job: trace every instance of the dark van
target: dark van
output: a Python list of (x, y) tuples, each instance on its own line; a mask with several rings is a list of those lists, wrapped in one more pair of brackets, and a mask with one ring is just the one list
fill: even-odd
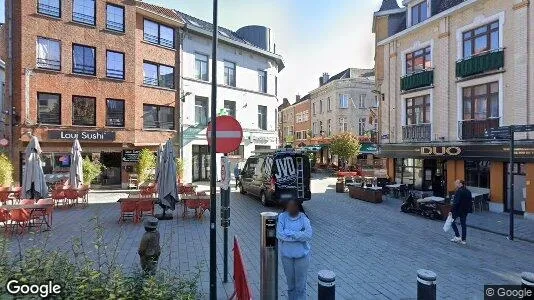
[(301, 202), (310, 200), (311, 196), (310, 185), (310, 178), (311, 170), (309, 158), (306, 153), (296, 150), (289, 149), (268, 153), (264, 153), (256, 154), (248, 158), (239, 178), (238, 184), (241, 194), (250, 194), (259, 197), (263, 205), (279, 203), (289, 199), (295, 199)]

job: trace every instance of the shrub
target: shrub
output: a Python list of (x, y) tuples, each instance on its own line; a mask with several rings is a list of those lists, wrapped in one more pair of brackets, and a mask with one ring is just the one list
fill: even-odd
[(184, 163), (183, 159), (179, 158), (177, 158), (176, 161), (176, 168), (177, 176), (179, 179), (183, 179), (184, 169)]
[(128, 274), (122, 271), (122, 266), (115, 262), (118, 255), (118, 242), (110, 246), (103, 242), (104, 230), (98, 219), (95, 217), (95, 227), (90, 229), (96, 233), (94, 240), (88, 243), (81, 238), (77, 238), (72, 241), (70, 250), (58, 250), (46, 251), (46, 245), (35, 245), (26, 249), (23, 254), (20, 245), (17, 253), (10, 253), (8, 241), (0, 236), (0, 299), (8, 298), (6, 284), (10, 279), (18, 280), (20, 284), (46, 284), (49, 280), (61, 286), (61, 293), (57, 298), (66, 299), (117, 299), (132, 300), (136, 299), (159, 300), (176, 299), (189, 300), (201, 298), (198, 289), (199, 271), (190, 279), (182, 278), (160, 268), (155, 276), (145, 276), (139, 271)]
[(349, 132), (345, 132), (333, 136), (331, 140), (330, 147), (331, 153), (338, 156), (342, 159), (349, 159), (359, 154), (361, 146), (357, 137), (353, 134)]
[(97, 161), (92, 161), (89, 157), (85, 157), (82, 162), (82, 167), (84, 184), (90, 185), (95, 179), (99, 177), (104, 167)]
[(145, 148), (140, 151), (138, 164), (137, 169), (138, 178), (139, 184), (153, 179), (153, 172), (156, 166), (156, 157), (153, 152)]
[(13, 172), (14, 170), (13, 165), (9, 159), (6, 154), (0, 154), (0, 186), (9, 186), (13, 181)]

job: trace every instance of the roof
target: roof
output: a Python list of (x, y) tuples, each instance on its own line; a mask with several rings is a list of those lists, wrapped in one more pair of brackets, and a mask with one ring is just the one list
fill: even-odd
[(389, 10), (396, 9), (400, 8), (397, 2), (397, 0), (383, 0), (382, 3), (381, 7), (380, 7), (379, 11), (385, 11)]
[(286, 97), (285, 99), (284, 97), (283, 102), (278, 108), (279, 112), (280, 111), (292, 105), (290, 104), (288, 99)]
[(330, 78), (327, 83), (329, 83), (336, 80), (360, 77), (370, 77), (374, 76), (374, 69), (363, 69), (353, 68), (349, 68), (331, 77)]
[(437, 0), (434, 2), (438, 2), (436, 6), (437, 7), (437, 11), (434, 13), (432, 14), (436, 14), (444, 11), (465, 1), (466, 0)]
[(311, 98), (310, 94), (309, 94), (305, 95), (306, 96), (299, 98), (301, 99), (294, 104), (297, 104), (307, 100)]
[(175, 19), (180, 22), (180, 19), (177, 13), (172, 9), (167, 8), (151, 4), (141, 1), (136, 1), (137, 7), (147, 10), (160, 15), (164, 16), (168, 18)]

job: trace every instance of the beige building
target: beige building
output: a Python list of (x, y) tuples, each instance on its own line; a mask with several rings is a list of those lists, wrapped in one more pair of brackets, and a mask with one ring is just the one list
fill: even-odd
[(282, 147), (288, 144), (293, 143), (294, 137), (293, 138), (294, 124), (294, 115), (295, 107), (289, 103), (288, 99), (284, 98), (282, 104), (278, 108), (278, 130), (279, 146)]
[[(441, 196), (454, 190), (454, 179), (463, 179), (475, 190), (489, 193), (489, 209), (496, 211), (508, 210), (506, 183), (509, 153), (506, 140), (488, 140), (485, 131), (500, 126), (534, 124), (534, 71), (534, 18), (528, 16), (534, 12), (533, 5), (527, 0), (404, 0), (402, 9), (394, 0), (384, 0), (380, 9), (374, 14), (373, 31), (376, 35), (376, 53), (375, 60), (377, 88), (382, 94), (379, 135), (381, 139), (380, 154), (388, 158), (388, 175), (396, 181), (413, 185), (415, 189), (430, 190)], [(515, 134), (519, 142), (513, 171), (515, 182), (514, 210), (529, 216), (534, 215), (534, 185), (528, 184), (534, 180), (534, 149), (533, 134)]]

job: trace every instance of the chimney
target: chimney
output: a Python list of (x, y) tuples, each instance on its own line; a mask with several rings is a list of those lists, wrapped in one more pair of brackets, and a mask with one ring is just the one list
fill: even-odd
[(328, 73), (323, 73), (323, 75), (319, 78), (320, 86), (321, 86), (327, 83), (330, 78)]
[(300, 101), (301, 97), (300, 95), (296, 95), (296, 103), (298, 103)]

